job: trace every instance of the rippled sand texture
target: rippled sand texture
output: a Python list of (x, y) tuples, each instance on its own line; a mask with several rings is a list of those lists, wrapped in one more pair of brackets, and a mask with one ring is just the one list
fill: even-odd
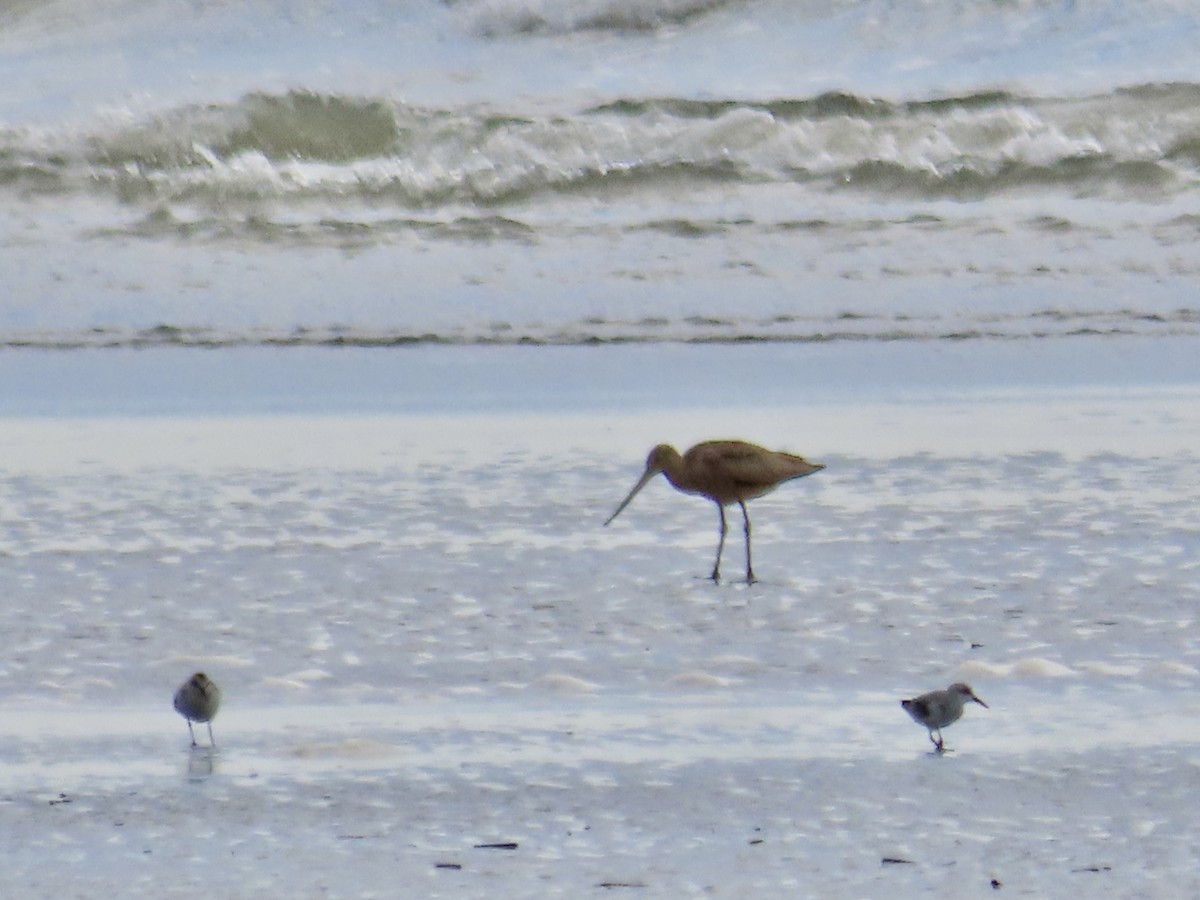
[[(23, 480), (6, 486), (3, 592), (10, 600), (0, 617), (13, 654), (2, 670), (10, 693), (84, 699), (146, 689), (192, 657), (213, 658), (230, 668), (221, 680), (239, 693), (319, 690), (343, 699), (386, 700), (393, 691), (526, 690), (549, 677), (576, 678), (600, 691), (652, 691), (697, 672), (778, 689), (809, 683), (921, 684), (960, 664), (974, 677), (1019, 675), (1033, 658), (1049, 662), (1031, 674), (1147, 675), (1195, 666), (1191, 633), (1198, 497), (1191, 459), (1063, 458), (1046, 452), (1006, 458), (942, 459), (922, 455), (883, 461), (826, 456), (827, 472), (754, 503), (762, 586), (706, 585), (717, 524), (711, 504), (653, 491), (623, 523), (601, 530), (604, 513), (636, 467), (601, 460), (504, 458), (460, 471), (418, 466), (414, 476), (347, 472), (140, 473)], [(729, 565), (736, 571), (742, 546), (731, 540)]]
[[(612, 420), (589, 436), (578, 419), (457, 417), (310, 418), (111, 420), (14, 423), (25, 453), (0, 493), (0, 624), (9, 640), (0, 731), (0, 835), (9, 849), (8, 879), (32, 896), (101, 891), (133, 896), (387, 895), (401, 883), (429, 896), (578, 896), (605, 886), (664, 898), (751, 890), (763, 895), (975, 894), (1000, 886), (1041, 896), (1195, 890), (1197, 831), (1183, 785), (1194, 772), (1200, 650), (1195, 637), (1200, 494), (1179, 395), (1166, 391), (1115, 407), (1097, 424), (1090, 400), (1041, 404), (1020, 430), (997, 422), (986, 402), (937, 413), (960, 433), (955, 453), (916, 452), (884, 437), (860, 454), (832, 452), (826, 440), (849, 446), (860, 411), (814, 410), (812, 446), (796, 445), (829, 469), (755, 502), (757, 584), (714, 587), (706, 578), (716, 518), (710, 505), (656, 485), (613, 527), (599, 525), (641, 464), (640, 435), (652, 420)], [(897, 700), (965, 677), (988, 702), (945, 731), (949, 754), (939, 759)], [(169, 699), (180, 678), (201, 664), (225, 691), (216, 751), (192, 750)], [(704, 415), (656, 417), (675, 434), (704, 426)], [(78, 439), (73, 460), (47, 452), (69, 432)], [(1112, 427), (1114, 452), (1088, 449)]]

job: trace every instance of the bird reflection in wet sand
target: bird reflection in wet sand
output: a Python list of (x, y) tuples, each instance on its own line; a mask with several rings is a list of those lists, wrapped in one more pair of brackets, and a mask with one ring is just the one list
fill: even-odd
[(770, 450), (747, 442), (735, 440), (716, 440), (697, 444), (681, 456), (673, 446), (662, 444), (654, 447), (648, 457), (643, 475), (605, 524), (611, 523), (654, 476), (660, 473), (680, 492), (707, 497), (717, 505), (720, 516), (720, 535), (715, 562), (710, 578), (719, 583), (721, 558), (727, 530), (724, 507), (736, 503), (742, 510), (744, 522), (747, 584), (756, 582), (751, 560), (751, 526), (745, 501), (765, 495), (783, 483), (818, 472), (825, 467), (792, 454)]
[(197, 746), (192, 725), (193, 722), (207, 723), (210, 745), (215, 745), (211, 722), (219, 708), (221, 696), (218, 686), (202, 672), (198, 672), (186, 681), (177, 691), (174, 696), (174, 709), (187, 720), (192, 747)]
[(212, 746), (193, 746), (188, 757), (186, 769), (186, 777), (189, 782), (202, 782), (214, 774), (215, 768), (216, 748)]
[[(974, 702), (988, 709), (987, 704), (975, 695), (970, 685), (959, 682), (951, 685), (948, 689), (929, 692), (912, 699), (901, 700), (901, 705), (916, 722), (926, 727), (931, 741), (939, 754), (945, 752), (944, 741), (941, 734), (941, 729), (957, 721), (962, 715), (966, 702)], [(936, 740), (934, 736), (935, 730), (937, 734)]]

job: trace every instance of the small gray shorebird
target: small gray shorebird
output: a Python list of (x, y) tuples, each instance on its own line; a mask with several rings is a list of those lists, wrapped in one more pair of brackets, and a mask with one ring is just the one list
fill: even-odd
[[(938, 753), (943, 753), (945, 749), (940, 729), (957, 721), (962, 716), (965, 704), (971, 700), (988, 709), (988, 705), (977, 696), (969, 685), (959, 682), (946, 689), (929, 692), (914, 698), (901, 700), (901, 704), (915, 722), (924, 726), (928, 729), (930, 739)], [(937, 734), (936, 740), (934, 736), (935, 730)]]
[(720, 517), (720, 534), (715, 563), (710, 578), (719, 583), (719, 568), (727, 530), (724, 507), (736, 503), (743, 513), (745, 538), (747, 584), (756, 582), (751, 562), (751, 526), (745, 502), (771, 492), (781, 484), (822, 470), (825, 466), (809, 462), (798, 455), (768, 449), (740, 440), (713, 440), (694, 445), (681, 456), (675, 448), (666, 444), (659, 444), (649, 452), (643, 475), (605, 524), (611, 523), (629, 504), (637, 493), (657, 474), (663, 473), (671, 485), (681, 492), (706, 497), (717, 505)]
[(174, 696), (174, 709), (187, 720), (192, 747), (197, 746), (192, 725), (193, 721), (207, 724), (211, 747), (215, 746), (211, 722), (219, 709), (221, 694), (217, 685), (202, 672), (197, 672), (178, 689)]

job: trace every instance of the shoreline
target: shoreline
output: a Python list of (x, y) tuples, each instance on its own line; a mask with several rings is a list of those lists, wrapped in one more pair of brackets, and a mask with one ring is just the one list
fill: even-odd
[(185, 469), (201, 472), (222, 470), (415, 472), (426, 467), (476, 467), (505, 455), (571, 454), (577, 461), (635, 469), (651, 446), (664, 441), (683, 448), (706, 438), (736, 437), (826, 461), (876, 460), (924, 455), (946, 459), (993, 455), (1055, 454), (1071, 459), (1112, 454), (1140, 458), (1191, 457), (1200, 443), (1200, 389), (1200, 385), (1118, 390), (1078, 389), (965, 393), (957, 400), (912, 397), (889, 403), (862, 403), (844, 408), (832, 403), (672, 410), (515, 412), (262, 413), (75, 417), (8, 417), (0, 441), (0, 458), (10, 476)]
[(0, 419), (192, 415), (558, 412), (843, 405), (1048, 391), (1121, 390), (1200, 387), (1200, 337), (1094, 337), (1063, 340), (861, 343), (826, 345), (631, 345), (555, 347), (278, 348), (246, 347), (213, 349), (149, 348), (64, 351), (6, 350), (0, 353)]

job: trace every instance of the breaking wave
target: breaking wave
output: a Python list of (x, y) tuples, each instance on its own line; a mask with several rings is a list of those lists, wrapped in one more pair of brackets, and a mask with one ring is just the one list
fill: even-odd
[(307, 204), (381, 207), (411, 211), (457, 207), (494, 209), (587, 194), (681, 191), (714, 183), (738, 185), (790, 184), (825, 192), (851, 191), (874, 197), (971, 200), (1029, 190), (1135, 199), (1166, 198), (1200, 186), (1200, 84), (1147, 85), (1090, 98), (1037, 99), (1000, 92), (904, 103), (840, 93), (762, 103), (738, 100), (624, 99), (561, 115), (534, 117), (490, 109), (438, 109), (413, 106), (389, 98), (311, 93), (251, 94), (234, 103), (186, 106), (134, 121), (115, 115), (77, 131), (0, 129), (0, 188), (30, 194), (100, 192), (134, 207), (228, 209), (234, 217), (256, 203), (290, 204), (297, 213)]

